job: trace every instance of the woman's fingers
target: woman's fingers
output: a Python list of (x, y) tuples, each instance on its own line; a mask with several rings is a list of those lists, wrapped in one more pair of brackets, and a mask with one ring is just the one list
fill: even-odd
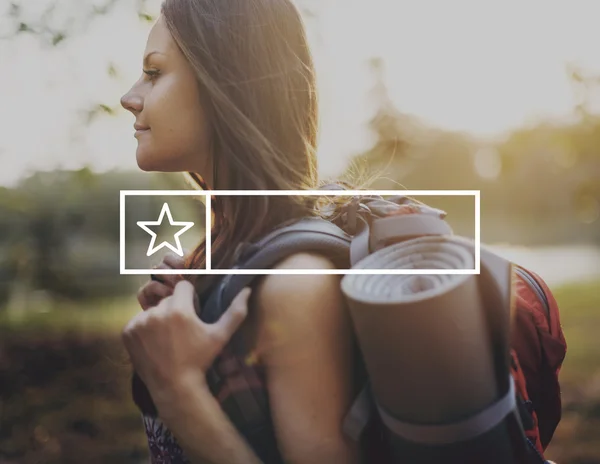
[[(185, 265), (185, 258), (181, 257), (174, 253), (167, 253), (163, 258), (160, 264), (154, 267), (154, 269), (184, 269)], [(154, 274), (150, 276), (152, 280), (164, 283), (172, 286), (173, 288), (179, 281), (183, 280), (183, 276), (178, 274), (166, 274), (154, 275)]]
[[(153, 306), (155, 306), (159, 303), (166, 297), (172, 295), (174, 287), (185, 278), (179, 274), (153, 274), (150, 281), (142, 287), (138, 293), (138, 300), (141, 306), (144, 311)], [(163, 269), (167, 270), (174, 269), (183, 269), (185, 266), (185, 259), (174, 253), (167, 253), (163, 258), (160, 264), (154, 267), (154, 269)]]
[(167, 253), (163, 258), (162, 262), (166, 264), (168, 266), (173, 269), (183, 269), (185, 265), (185, 258), (178, 255), (174, 253)]
[(218, 338), (224, 346), (230, 339), (237, 330), (245, 319), (248, 311), (248, 302), (251, 292), (251, 288), (247, 287), (242, 289), (234, 299), (229, 307), (221, 317), (214, 325), (214, 329)]
[(159, 302), (173, 293), (173, 288), (169, 285), (156, 281), (151, 281), (141, 287), (138, 293), (138, 301), (141, 307), (144, 311), (151, 307), (156, 306)]
[[(151, 280), (164, 283), (173, 287), (180, 281), (183, 280), (183, 276), (179, 274), (151, 274)], [(173, 269), (168, 265), (163, 262), (156, 266), (154, 266), (154, 269)]]
[(173, 295), (170, 301), (170, 307), (183, 311), (197, 312), (197, 294), (195, 288), (192, 283), (186, 280), (183, 280), (177, 284), (173, 292)]

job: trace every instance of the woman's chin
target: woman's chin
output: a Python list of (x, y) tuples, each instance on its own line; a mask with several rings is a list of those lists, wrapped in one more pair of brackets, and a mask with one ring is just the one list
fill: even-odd
[(178, 163), (176, 158), (170, 157), (162, 152), (154, 150), (145, 150), (144, 147), (138, 146), (136, 153), (136, 159), (138, 167), (143, 171), (150, 172), (183, 172), (188, 170), (185, 165), (185, 163)]
[(156, 171), (160, 171), (158, 164), (154, 158), (148, 155), (150, 154), (145, 153), (138, 148), (136, 155), (136, 159), (138, 167), (143, 171), (148, 172)]

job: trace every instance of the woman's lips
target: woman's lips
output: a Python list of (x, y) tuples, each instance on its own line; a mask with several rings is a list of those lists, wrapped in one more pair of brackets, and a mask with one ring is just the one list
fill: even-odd
[(144, 126), (136, 123), (137, 124), (134, 124), (135, 133), (134, 136), (136, 137), (145, 132), (149, 130), (149, 127)]

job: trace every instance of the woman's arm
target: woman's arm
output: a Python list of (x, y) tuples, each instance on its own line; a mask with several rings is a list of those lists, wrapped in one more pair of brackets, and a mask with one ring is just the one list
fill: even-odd
[[(271, 409), (279, 446), (285, 462), (297, 464), (332, 463), (355, 463), (359, 461), (357, 446), (345, 437), (342, 431), (342, 423), (353, 399), (352, 371), (353, 357), (351, 326), (340, 289), (340, 277), (333, 275), (272, 275), (265, 278), (256, 290), (258, 342), (257, 351), (266, 370)], [(165, 408), (163, 419), (192, 462), (233, 463), (259, 463), (260, 461), (231, 423), (207, 388), (200, 388), (194, 383), (174, 390), (173, 404)], [(322, 257), (306, 254), (298, 254), (283, 261), (277, 268), (306, 269), (332, 268), (331, 264)]]
[(194, 304), (195, 289), (188, 281), (181, 281), (175, 287), (172, 296), (165, 298), (156, 306), (136, 315), (125, 327), (122, 338), (135, 369), (148, 388), (162, 421), (175, 437), (191, 463), (232, 464), (252, 464), (261, 462), (231, 423), (209, 391), (204, 374), (241, 324), (247, 313), (248, 290), (242, 291), (219, 320), (213, 324), (206, 324), (197, 317)]
[(170, 431), (177, 439), (178, 443), (184, 451), (187, 458), (194, 464), (261, 464), (262, 462), (235, 428), (207, 387), (200, 388), (195, 382), (188, 385), (181, 385), (171, 391), (172, 397), (162, 398), (163, 408), (159, 408), (161, 418)]
[[(256, 290), (258, 325), (258, 352), (261, 362), (265, 367), (272, 413), (280, 449), (286, 462), (304, 464), (325, 462), (354, 463), (359, 461), (358, 447), (345, 437), (342, 430), (343, 420), (354, 398), (352, 381), (353, 355), (351, 324), (340, 288), (340, 275), (269, 275)], [(300, 269), (321, 269), (334, 268), (329, 261), (319, 256), (304, 253), (292, 256), (281, 263), (277, 268)]]
[[(298, 463), (333, 462), (353, 463), (358, 461), (358, 449), (342, 434), (342, 422), (352, 400), (352, 362), (351, 327), (345, 310), (337, 276), (313, 275), (270, 275), (257, 288), (258, 351), (266, 370), (272, 413), (280, 448), (286, 462)], [(188, 458), (194, 463), (257, 463), (261, 462), (221, 409), (206, 385), (205, 372), (246, 316), (248, 293), (240, 294), (216, 324), (205, 324), (196, 316), (192, 287), (186, 280), (177, 284), (172, 296), (166, 298), (157, 306), (137, 315), (124, 329), (123, 340), (136, 370), (149, 389), (162, 420), (175, 437)], [(331, 268), (329, 261), (317, 256), (301, 254), (285, 260), (279, 268)]]

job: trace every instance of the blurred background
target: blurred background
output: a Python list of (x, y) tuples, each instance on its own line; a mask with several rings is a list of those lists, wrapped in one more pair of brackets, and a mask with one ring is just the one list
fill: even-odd
[[(372, 189), (481, 189), (481, 240), (503, 255), (539, 273), (550, 284), (560, 304), (568, 351), (562, 374), (564, 414), (547, 457), (561, 463), (584, 464), (600, 463), (600, 248), (600, 30), (595, 22), (600, 13), (598, 2), (574, 0), (569, 2), (503, 1), (297, 0), (307, 25), (319, 74), (322, 120), (319, 162), (323, 178), (367, 169), (383, 172)], [(142, 463), (148, 459), (141, 421), (129, 397), (130, 370), (118, 336), (122, 326), (138, 310), (134, 294), (147, 277), (119, 275), (119, 191), (123, 189), (186, 189), (181, 175), (146, 174), (137, 170), (131, 116), (119, 107), (119, 99), (139, 76), (147, 34), (159, 11), (159, 0), (0, 0), (0, 463)], [(420, 199), (446, 210), (456, 233), (473, 236), (473, 204), (442, 197)], [(156, 219), (164, 198), (145, 197), (135, 207)], [(182, 199), (177, 205), (203, 220), (203, 205)], [(132, 239), (128, 246), (148, 246), (142, 233), (139, 243)]]

